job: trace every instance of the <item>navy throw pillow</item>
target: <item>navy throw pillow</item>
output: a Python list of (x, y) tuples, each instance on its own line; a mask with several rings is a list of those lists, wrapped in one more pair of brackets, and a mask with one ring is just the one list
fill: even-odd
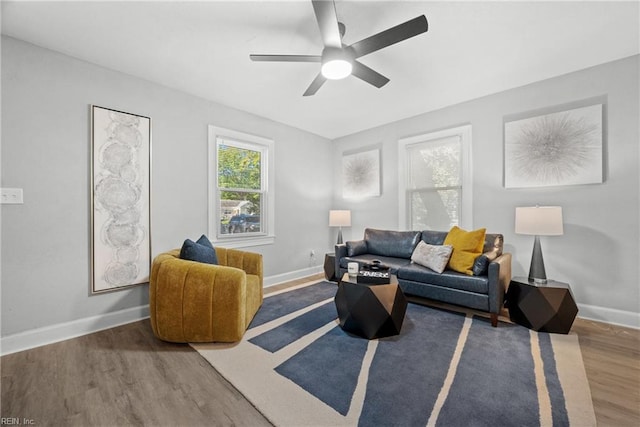
[(217, 256), (215, 250), (206, 236), (202, 235), (196, 243), (187, 238), (184, 242), (180, 252), (180, 258), (182, 259), (204, 263), (213, 264), (218, 264)]
[(473, 275), (476, 276), (485, 275), (487, 272), (489, 264), (491, 261), (485, 254), (481, 254), (483, 255), (478, 256), (475, 261), (472, 268)]
[(198, 244), (203, 245), (212, 249), (214, 249), (209, 239), (204, 234), (195, 242)]

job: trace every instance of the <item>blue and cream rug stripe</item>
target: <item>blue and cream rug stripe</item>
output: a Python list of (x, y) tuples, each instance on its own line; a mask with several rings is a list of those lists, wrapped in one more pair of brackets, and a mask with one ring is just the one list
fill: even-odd
[(387, 425), (410, 426), (595, 426), (595, 417), (577, 336), (539, 333), (506, 322), (493, 329), (487, 319), (409, 303), (401, 335), (371, 341), (349, 335), (339, 327), (333, 298), (337, 289), (335, 283), (311, 282), (268, 295), (241, 342), (233, 344), (191, 344), (201, 355), (276, 426), (382, 426)]

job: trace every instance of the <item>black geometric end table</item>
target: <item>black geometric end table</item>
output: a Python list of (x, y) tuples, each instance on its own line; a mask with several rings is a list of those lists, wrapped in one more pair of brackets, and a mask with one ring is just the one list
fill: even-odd
[(578, 311), (577, 306), (573, 297), (569, 284), (550, 280), (545, 284), (536, 283), (525, 277), (514, 277), (511, 281), (507, 292), (506, 299), (510, 317), (512, 321), (535, 331), (568, 334)]
[(345, 273), (338, 285), (338, 290), (335, 297), (335, 302), (341, 328), (346, 331), (370, 339), (380, 338), (400, 334), (407, 307), (407, 299), (400, 288), (395, 274), (390, 276), (390, 284), (368, 284), (358, 283), (356, 278)]
[(335, 264), (335, 253), (326, 253), (324, 261), (324, 271), (325, 277), (327, 281), (337, 282), (338, 278), (336, 277)]

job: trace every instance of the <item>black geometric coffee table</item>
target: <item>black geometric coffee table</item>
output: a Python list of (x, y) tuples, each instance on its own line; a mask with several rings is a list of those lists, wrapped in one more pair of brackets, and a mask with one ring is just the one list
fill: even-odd
[(571, 293), (570, 285), (566, 283), (548, 280), (546, 284), (539, 284), (522, 277), (514, 277), (511, 281), (506, 296), (506, 300), (511, 321), (536, 331), (568, 334), (578, 311), (577, 306)]
[(335, 302), (341, 326), (343, 330), (350, 332), (369, 339), (380, 338), (400, 334), (407, 306), (407, 300), (398, 284), (396, 276), (391, 275), (389, 284), (359, 284), (355, 277), (350, 277), (346, 272), (340, 281), (335, 298)]

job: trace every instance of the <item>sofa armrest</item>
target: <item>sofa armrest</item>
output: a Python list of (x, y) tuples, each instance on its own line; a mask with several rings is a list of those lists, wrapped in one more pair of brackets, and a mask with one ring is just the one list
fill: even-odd
[(340, 268), (340, 260), (348, 255), (347, 250), (346, 243), (341, 243), (343, 244), (336, 244), (334, 249), (335, 255), (335, 274), (339, 281), (341, 279)]
[(252, 252), (224, 248), (220, 247), (215, 248), (218, 259), (219, 265), (237, 268), (242, 270), (247, 274), (258, 276), (260, 281), (260, 286), (263, 287), (263, 259), (261, 254)]
[(499, 314), (503, 305), (505, 293), (511, 279), (511, 265), (512, 257), (510, 253), (503, 253), (489, 264), (488, 270), (489, 286), (489, 313)]

